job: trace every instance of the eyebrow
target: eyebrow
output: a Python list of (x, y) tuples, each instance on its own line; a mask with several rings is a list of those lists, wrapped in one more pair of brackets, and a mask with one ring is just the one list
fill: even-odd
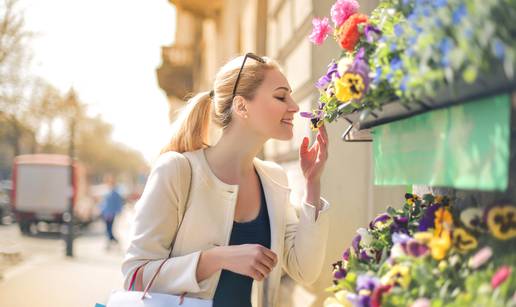
[(291, 93), (292, 93), (292, 90), (287, 87), (283, 86), (281, 86), (277, 88), (274, 90), (282, 89), (287, 91)]

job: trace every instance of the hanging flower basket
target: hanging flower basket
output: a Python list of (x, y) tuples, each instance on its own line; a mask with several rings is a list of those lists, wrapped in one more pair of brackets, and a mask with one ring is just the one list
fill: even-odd
[(343, 116), (353, 123), (355, 129), (364, 129), (417, 114), (505, 91), (515, 90), (516, 46), (516, 24), (511, 20), (516, 14), (516, 3), (512, 1), (443, 0), (439, 1), (419, 0), (385, 0), (368, 16), (359, 13), (359, 3), (354, 0), (338, 0), (331, 9), (331, 24), (328, 17), (314, 19), (310, 40), (319, 46), (331, 34), (342, 50), (339, 56), (329, 63), (327, 73), (321, 77), (315, 85), (321, 93), (317, 109), (300, 114), (311, 120), (312, 129), (317, 129), (324, 122), (331, 122)]

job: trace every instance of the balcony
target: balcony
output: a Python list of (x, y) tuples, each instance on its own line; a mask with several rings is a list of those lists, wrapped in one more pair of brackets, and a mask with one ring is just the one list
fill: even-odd
[(181, 100), (185, 98), (185, 96), (193, 90), (194, 50), (192, 46), (184, 46), (174, 45), (167, 47), (162, 47), (162, 57), (163, 61), (161, 66), (157, 70), (158, 85), (166, 92), (168, 97), (174, 96)]
[(223, 0), (212, 0), (208, 1), (202, 0), (168, 0), (178, 8), (183, 9), (203, 18), (208, 18), (216, 15), (218, 11), (222, 8), (223, 4)]

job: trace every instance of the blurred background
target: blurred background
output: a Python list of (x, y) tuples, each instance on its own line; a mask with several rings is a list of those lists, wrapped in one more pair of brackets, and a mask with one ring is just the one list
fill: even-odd
[[(152, 1), (0, 0), (0, 264), (0, 306), (94, 306), (95, 302), (104, 303), (111, 290), (122, 287), (121, 261), (126, 247), (133, 206), (143, 189), (150, 166), (168, 140), (169, 129), (177, 111), (185, 104), (184, 97), (193, 92), (210, 89), (216, 70), (231, 57), (250, 52), (272, 57), (280, 63), (293, 89), (293, 94), (302, 111), (311, 111), (317, 102), (318, 92), (313, 84), (327, 69), (326, 64), (339, 52), (337, 44), (315, 46), (308, 41), (313, 16), (326, 15), (335, 0), (158, 0)], [(323, 291), (332, 281), (332, 263), (350, 243), (356, 229), (364, 225), (387, 206), (401, 204), (406, 186), (373, 186), (371, 143), (344, 143), (340, 137), (348, 124), (342, 120), (327, 126), (332, 145), (322, 184), (322, 194), (332, 205), (331, 227), (325, 266), (318, 281), (309, 287), (298, 285), (285, 275), (282, 281), (282, 306), (320, 306), (329, 293)], [(303, 193), (303, 180), (298, 161), (298, 149), (304, 136), (315, 137), (307, 120), (296, 115), (294, 122), (294, 138), (290, 141), (269, 140), (260, 154), (260, 158), (279, 162), (287, 171), (292, 189), (291, 200), (294, 205), (300, 204)], [(118, 242), (109, 241), (105, 234), (105, 219), (103, 215), (107, 195), (114, 190), (124, 200), (112, 229)], [(360, 1), (360, 12), (368, 13), (377, 6), (378, 1)], [(216, 143), (221, 132), (213, 125), (210, 143)], [(106, 176), (115, 179), (115, 190), (106, 180)]]

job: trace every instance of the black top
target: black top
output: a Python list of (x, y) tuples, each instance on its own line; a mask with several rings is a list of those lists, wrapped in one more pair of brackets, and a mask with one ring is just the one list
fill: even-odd
[[(222, 270), (213, 301), (213, 307), (242, 307), (251, 306), (251, 291), (253, 279), (250, 277), (225, 270)], [(230, 238), (229, 245), (254, 244), (260, 244), (265, 247), (270, 248), (271, 241), (270, 232), (270, 225), (265, 196), (260, 180), (261, 198), (259, 215), (253, 221), (239, 223), (234, 221)]]

